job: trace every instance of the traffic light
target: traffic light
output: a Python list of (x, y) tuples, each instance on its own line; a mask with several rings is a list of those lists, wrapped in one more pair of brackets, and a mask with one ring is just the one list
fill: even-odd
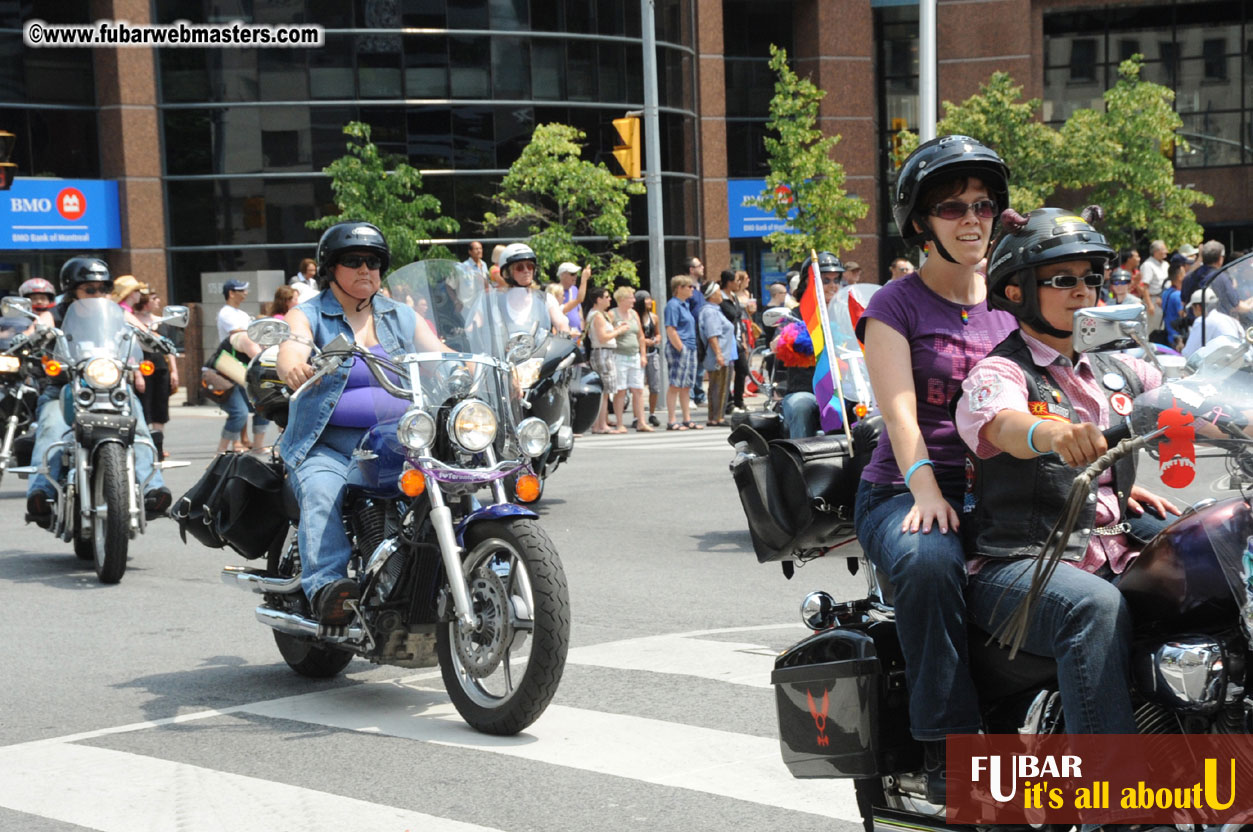
[(13, 133), (6, 131), (0, 131), (0, 190), (8, 190), (11, 186), (16, 173), (17, 165), (9, 161), (10, 156), (16, 141), (16, 137)]
[(614, 155), (624, 171), (627, 179), (639, 179), (641, 175), (640, 150), (640, 118), (632, 116), (612, 120), (623, 143), (612, 148)]

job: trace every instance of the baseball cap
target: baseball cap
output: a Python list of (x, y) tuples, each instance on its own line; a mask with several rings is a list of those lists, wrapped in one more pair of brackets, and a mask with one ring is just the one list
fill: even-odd
[(1188, 243), (1186, 243), (1178, 247), (1178, 252), (1188, 258), (1195, 257), (1199, 251), (1197, 247)]
[(227, 297), (231, 291), (248, 291), (250, 284), (247, 282), (236, 280), (228, 280), (223, 285), (222, 289), (224, 297)]
[(1218, 302), (1217, 294), (1212, 289), (1198, 290), (1193, 293), (1188, 305), (1201, 305), (1204, 299), (1204, 305), (1208, 307), (1216, 305)]
[(1189, 261), (1188, 257), (1181, 253), (1177, 253), (1170, 256), (1169, 261), (1168, 261), (1170, 265), (1175, 266), (1187, 265)]
[(557, 268), (556, 273), (558, 277), (564, 274), (577, 274), (581, 272), (581, 268), (575, 263), (567, 261), (560, 264)]

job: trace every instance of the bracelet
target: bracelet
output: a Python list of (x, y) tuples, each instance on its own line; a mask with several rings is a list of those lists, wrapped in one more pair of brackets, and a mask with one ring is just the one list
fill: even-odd
[(909, 468), (904, 477), (905, 484), (908, 489), (909, 483), (912, 476), (921, 466), (930, 466), (934, 469), (933, 461), (927, 458), (920, 459)]
[(1044, 454), (1045, 452), (1038, 449), (1034, 444), (1033, 439), (1033, 435), (1037, 428), (1044, 424), (1045, 420), (1041, 419), (1035, 422), (1028, 431), (1027, 436), (1027, 443), (1030, 450), (1038, 456)]

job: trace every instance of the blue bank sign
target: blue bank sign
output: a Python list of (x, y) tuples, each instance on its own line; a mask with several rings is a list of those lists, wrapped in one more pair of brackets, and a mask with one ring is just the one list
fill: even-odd
[(0, 192), (0, 249), (11, 250), (42, 249), (108, 249), (121, 247), (119, 204), (117, 182), (102, 180), (41, 179), (17, 177), (9, 191)]
[[(747, 200), (759, 197), (766, 188), (765, 179), (731, 179), (727, 181), (729, 233), (729, 238), (761, 237), (779, 230), (795, 233), (788, 227), (786, 222), (759, 208), (746, 204)], [(791, 191), (785, 185), (776, 190), (776, 199), (791, 202)], [(795, 216), (795, 208), (789, 214), (789, 219)]]

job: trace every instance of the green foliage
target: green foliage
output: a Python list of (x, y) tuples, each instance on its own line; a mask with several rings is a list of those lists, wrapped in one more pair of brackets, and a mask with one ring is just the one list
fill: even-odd
[(1172, 106), (1174, 94), (1169, 88), (1139, 79), (1143, 56), (1136, 55), (1119, 65), (1119, 81), (1104, 94), (1104, 111), (1077, 110), (1060, 130), (1064, 145), (1070, 152), (1069, 177), (1060, 184), (1071, 189), (1091, 188), (1089, 201), (1101, 205), (1106, 211), (1105, 231), (1115, 245), (1126, 248), (1144, 239), (1162, 239), (1169, 248), (1200, 239), (1202, 231), (1191, 206), (1214, 204), (1211, 196), (1176, 184), (1171, 156), (1176, 145), (1186, 149), (1186, 142), (1176, 135), (1183, 122)]
[[(770, 167), (765, 190), (751, 204), (788, 221), (790, 228), (797, 233), (774, 232), (763, 238), (776, 252), (784, 253), (791, 262), (802, 260), (813, 249), (839, 252), (856, 246), (855, 225), (869, 212), (866, 203), (844, 191), (845, 173), (842, 165), (832, 159), (832, 151), (841, 139), (839, 135), (826, 136), (817, 124), (820, 103), (826, 92), (817, 88), (809, 79), (801, 79), (788, 65), (786, 51), (772, 44), (770, 66), (777, 76), (770, 106), (769, 134), (764, 140)], [(775, 198), (775, 189), (782, 185), (791, 188), (792, 201), (790, 205)], [(788, 212), (796, 208), (796, 215), (788, 220)]]
[[(484, 215), (484, 226), (495, 229), (512, 226), (525, 228), (529, 244), (536, 253), (541, 275), (552, 275), (557, 264), (566, 261), (592, 266), (593, 282), (612, 286), (615, 277), (623, 277), (638, 285), (636, 263), (617, 253), (625, 244), (630, 230), (626, 213), (630, 194), (644, 194), (644, 185), (618, 178), (603, 164), (594, 164), (581, 158), (585, 133), (571, 126), (555, 123), (537, 126), (526, 148), (504, 177), (496, 200), (503, 211)], [(574, 238), (591, 236), (606, 239), (608, 251), (597, 255)]]
[(371, 139), (371, 126), (361, 122), (349, 122), (342, 131), (352, 139), (347, 146), (348, 152), (323, 169), (331, 178), (338, 214), (325, 216), (305, 223), (307, 228), (321, 231), (343, 221), (363, 221), (375, 224), (387, 239), (391, 252), (391, 267), (395, 269), (419, 259), (452, 258), (451, 252), (443, 245), (426, 245), (432, 238), (456, 234), (461, 226), (455, 219), (438, 215), (442, 206), (436, 197), (421, 192), (422, 176), (399, 156), (381, 154)]
[[(1183, 123), (1172, 107), (1172, 90), (1140, 79), (1141, 55), (1120, 63), (1118, 83), (1103, 95), (1103, 109), (1077, 109), (1058, 130), (1036, 121), (1040, 99), (1021, 100), (1022, 88), (1006, 73), (996, 72), (976, 95), (957, 105), (944, 101), (945, 117), (937, 124), (937, 134), (963, 133), (978, 139), (998, 151), (1010, 167), (1011, 205), (1022, 214), (1047, 203), (1062, 205), (1100, 204), (1106, 211), (1102, 230), (1115, 247), (1132, 247), (1148, 239), (1161, 239), (1171, 248), (1200, 238), (1202, 232), (1191, 206), (1214, 204), (1211, 196), (1176, 184), (1171, 156), (1175, 146), (1188, 147), (1176, 133)], [(918, 142), (911, 133), (899, 143), (908, 148), (894, 157), (899, 164)]]

